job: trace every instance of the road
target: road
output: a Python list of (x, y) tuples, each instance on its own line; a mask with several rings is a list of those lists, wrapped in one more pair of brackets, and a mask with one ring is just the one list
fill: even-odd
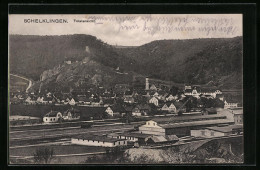
[(26, 93), (27, 93), (29, 89), (30, 89), (32, 85), (32, 81), (24, 77), (18, 75), (12, 74), (10, 72), (10, 75), (20, 78), (29, 82), (29, 84), (27, 88), (26, 89)]

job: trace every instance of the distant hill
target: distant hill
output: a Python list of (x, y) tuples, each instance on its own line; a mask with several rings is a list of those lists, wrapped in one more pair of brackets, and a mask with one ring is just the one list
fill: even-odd
[(216, 39), (203, 39), (181, 40), (160, 40), (149, 43), (136, 48), (127, 48), (115, 49), (121, 55), (125, 55), (125, 57), (134, 60), (135, 67), (132, 67), (133, 71), (150, 76), (154, 78), (159, 78), (165, 80), (170, 80), (179, 83), (204, 84), (210, 83), (225, 88), (241, 88), (242, 80), (242, 37), (234, 37), (236, 38)]
[[(81, 60), (86, 57), (90, 57), (98, 62), (105, 63), (105, 65), (114, 68), (118, 66), (119, 60), (120, 58), (117, 53), (113, 51), (113, 47), (104, 43), (100, 40), (93, 36), (87, 35), (73, 35), (51, 36), (44, 36), (22, 35), (10, 35), (10, 42), (9, 46), (10, 50), (10, 72), (14, 73), (18, 73), (26, 76), (35, 80), (39, 80), (40, 76), (43, 71), (54, 68), (56, 66), (63, 63), (66, 60), (73, 60), (71, 61)], [(87, 52), (86, 47), (88, 48), (90, 52)]]
[[(64, 61), (69, 60), (73, 62), (77, 61), (81, 61), (86, 58), (96, 65), (92, 67), (98, 67), (101, 72), (97, 74), (108, 74), (112, 80), (113, 75), (119, 76), (112, 71), (119, 67), (121, 73), (125, 72), (130, 74), (134, 72), (146, 76), (153, 78), (180, 83), (205, 84), (217, 86), (227, 89), (236, 89), (241, 88), (242, 80), (242, 37), (219, 39), (205, 39), (183, 40), (158, 40), (138, 47), (130, 48), (124, 46), (124, 48), (117, 48), (105, 43), (93, 36), (87, 35), (79, 35), (45, 36), (11, 35), (9, 39), (10, 41), (10, 72), (20, 74), (35, 80), (39, 80), (42, 75), (49, 75), (48, 70), (57, 71), (58, 66), (64, 65)], [(75, 70), (81, 70), (79, 63), (65, 67), (75, 67)], [(81, 75), (81, 71), (74, 71), (72, 75)], [(84, 68), (86, 72), (92, 68), (90, 64), (88, 69)], [(58, 74), (66, 74), (66, 69)], [(121, 77), (127, 76), (130, 82), (130, 79), (126, 74), (122, 74)]]

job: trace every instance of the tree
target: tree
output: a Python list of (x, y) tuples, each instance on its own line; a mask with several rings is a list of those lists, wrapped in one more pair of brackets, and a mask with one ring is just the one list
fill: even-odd
[(53, 159), (54, 155), (54, 151), (53, 148), (49, 148), (45, 147), (46, 148), (40, 148), (36, 149), (35, 153), (34, 154), (34, 159), (35, 163), (46, 163), (44, 164), (51, 163), (49, 162)]
[(123, 117), (122, 119), (123, 123), (130, 123), (135, 120), (134, 119), (134, 118), (131, 113), (126, 113)]
[(172, 86), (170, 90), (170, 93), (175, 96), (175, 94), (176, 96), (179, 90), (179, 88), (174, 86)]
[(86, 163), (97, 163), (101, 161), (103, 160), (95, 155), (93, 156), (88, 158), (85, 162)]
[(224, 108), (224, 102), (218, 99), (215, 99), (214, 102), (214, 107), (217, 107)]

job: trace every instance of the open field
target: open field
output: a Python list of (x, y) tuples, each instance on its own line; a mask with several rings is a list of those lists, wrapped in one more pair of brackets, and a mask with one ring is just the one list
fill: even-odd
[(53, 148), (54, 152), (54, 155), (62, 155), (73, 154), (90, 153), (101, 152), (105, 152), (105, 148), (103, 147), (88, 146), (74, 145), (51, 145), (49, 146), (34, 146), (19, 148), (9, 149), (10, 156), (33, 156), (33, 153), (34, 155), (36, 149), (45, 147), (49, 148)]

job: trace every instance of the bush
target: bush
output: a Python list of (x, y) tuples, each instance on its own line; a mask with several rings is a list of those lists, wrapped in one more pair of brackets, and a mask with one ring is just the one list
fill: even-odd
[(51, 163), (49, 162), (53, 159), (54, 155), (54, 151), (52, 147), (51, 149), (46, 147), (44, 148), (40, 148), (36, 149), (35, 153), (34, 154), (34, 159), (35, 163), (46, 163), (44, 164)]

